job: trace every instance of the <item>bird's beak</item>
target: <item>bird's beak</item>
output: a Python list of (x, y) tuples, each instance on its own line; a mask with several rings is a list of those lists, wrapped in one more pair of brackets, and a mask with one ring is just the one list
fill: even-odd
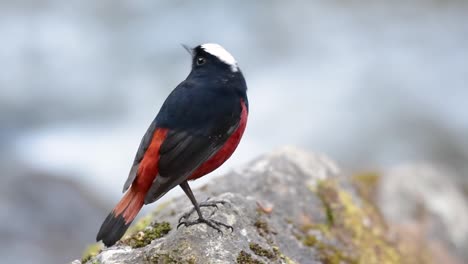
[(192, 56), (193, 56), (193, 49), (188, 46), (189, 45), (181, 44), (182, 47), (186, 50), (187, 50), (188, 53)]

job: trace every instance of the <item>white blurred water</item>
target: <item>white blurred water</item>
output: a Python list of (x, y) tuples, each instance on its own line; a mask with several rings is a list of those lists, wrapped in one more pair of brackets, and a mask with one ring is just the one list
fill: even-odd
[[(466, 2), (415, 2), (411, 3), (369, 2), (365, 3), (280, 1), (227, 3), (210, 2), (209, 9), (196, 3), (135, 1), (114, 3), (44, 1), (29, 8), (24, 4), (9, 4), (0, 20), (0, 35), (3, 44), (0, 50), (0, 62), (5, 70), (0, 76), (2, 117), (12, 128), (7, 135), (17, 156), (32, 166), (68, 177), (73, 177), (93, 188), (118, 196), (140, 139), (168, 93), (189, 73), (189, 57), (178, 43), (194, 45), (205, 42), (219, 42), (234, 54), (247, 78), (251, 110), (246, 135), (238, 151), (224, 169), (249, 160), (255, 156), (282, 144), (294, 144), (328, 154), (350, 167), (389, 165), (407, 159), (441, 159), (430, 146), (436, 140), (456, 140), (457, 153), (467, 158), (467, 147), (465, 137), (433, 139), (432, 134), (462, 135), (468, 131), (468, 116), (465, 107), (468, 97), (468, 19)], [(428, 123), (434, 131), (428, 130)]]

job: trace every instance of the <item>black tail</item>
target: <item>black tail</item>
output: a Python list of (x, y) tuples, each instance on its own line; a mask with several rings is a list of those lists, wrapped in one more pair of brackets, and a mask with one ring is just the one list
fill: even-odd
[(122, 215), (116, 216), (112, 211), (107, 217), (103, 223), (97, 235), (96, 240), (98, 241), (102, 240), (105, 245), (109, 247), (115, 244), (124, 234), (128, 228), (131, 222), (127, 224), (123, 216)]
[(96, 240), (98, 241), (102, 240), (104, 244), (108, 247), (113, 245), (123, 236), (130, 225), (142, 207), (144, 203), (144, 194), (136, 190), (138, 189), (132, 187), (124, 196), (114, 209), (107, 217), (103, 223), (97, 235)]

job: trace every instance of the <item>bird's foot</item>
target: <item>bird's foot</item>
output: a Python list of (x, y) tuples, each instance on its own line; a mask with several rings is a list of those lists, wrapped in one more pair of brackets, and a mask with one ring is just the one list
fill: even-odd
[(212, 228), (216, 230), (220, 233), (222, 234), (222, 232), (220, 228), (220, 226), (230, 229), (231, 229), (231, 232), (233, 232), (233, 227), (224, 223), (212, 219), (198, 218), (197, 220), (191, 221), (183, 221), (178, 224), (177, 229), (182, 225), (183, 225), (186, 227), (188, 227), (194, 225), (203, 223)]
[[(218, 208), (218, 204), (224, 205), (229, 203), (226, 201), (219, 200), (217, 201), (209, 201), (207, 200), (198, 204), (200, 208), (203, 207), (215, 207), (217, 210)], [(181, 221), (187, 219), (196, 211), (196, 208), (194, 206), (190, 211), (183, 214), (179, 219), (178, 223), (179, 223), (183, 222)], [(213, 211), (210, 216), (210, 217), (213, 215), (215, 211)]]

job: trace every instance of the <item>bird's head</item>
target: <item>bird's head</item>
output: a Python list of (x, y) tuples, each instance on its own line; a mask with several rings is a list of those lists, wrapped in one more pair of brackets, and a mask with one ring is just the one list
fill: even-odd
[(216, 71), (218, 73), (234, 74), (240, 72), (237, 62), (233, 56), (219, 44), (211, 43), (207, 43), (205, 44), (199, 45), (194, 48), (191, 48), (185, 45), (182, 46), (192, 55), (192, 72), (198, 72), (203, 73)]
[(203, 83), (205, 89), (214, 89), (217, 91), (222, 91), (223, 94), (230, 94), (233, 92), (242, 97), (244, 101), (248, 106), (247, 93), (247, 86), (243, 75), (234, 57), (219, 44), (209, 43), (205, 44), (199, 45), (194, 48), (190, 48), (184, 45), (183, 46), (192, 56), (192, 69), (187, 79), (187, 81)]

